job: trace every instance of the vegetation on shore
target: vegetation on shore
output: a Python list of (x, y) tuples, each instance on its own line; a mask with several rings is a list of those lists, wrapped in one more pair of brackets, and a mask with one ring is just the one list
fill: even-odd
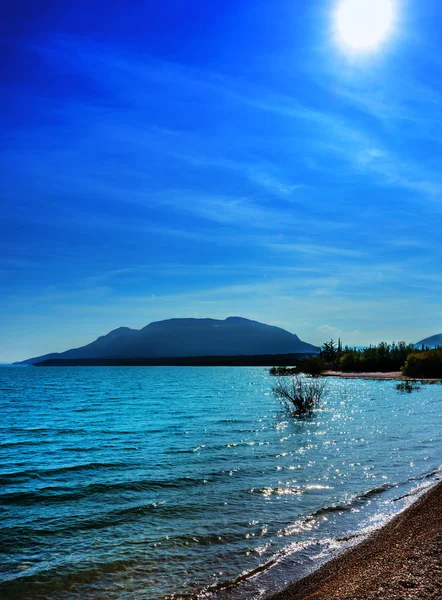
[(282, 376), (297, 373), (303, 373), (316, 377), (325, 371), (354, 372), (358, 373), (381, 372), (392, 372), (401, 371), (406, 376), (414, 378), (442, 378), (442, 348), (437, 348), (433, 350), (425, 349), (416, 349), (414, 345), (403, 342), (389, 344), (382, 342), (376, 346), (370, 346), (366, 348), (351, 348), (347, 346), (343, 347), (340, 340), (336, 343), (332, 340), (324, 343), (319, 355), (306, 358), (298, 362), (295, 367), (274, 367), (269, 371), (273, 375)]
[(410, 377), (417, 378), (442, 378), (442, 348), (436, 348), (438, 349), (430, 350), (416, 351), (408, 355), (403, 370), (404, 374)]

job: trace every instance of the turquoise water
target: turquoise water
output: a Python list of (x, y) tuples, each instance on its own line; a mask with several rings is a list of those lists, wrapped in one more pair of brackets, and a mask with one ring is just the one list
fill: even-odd
[(426, 486), (439, 477), (442, 453), (441, 419), (442, 385), (427, 385), (410, 394), (397, 392), (395, 382), (327, 379), (327, 392), (314, 416), (301, 420), (290, 419), (270, 390), (275, 381), (264, 368), (181, 368), (177, 367), (29, 368), (1, 367), (0, 372), (0, 597), (9, 599), (44, 598), (152, 599), (209, 597), (218, 600), (260, 598), (300, 576), (365, 531), (404, 507)]

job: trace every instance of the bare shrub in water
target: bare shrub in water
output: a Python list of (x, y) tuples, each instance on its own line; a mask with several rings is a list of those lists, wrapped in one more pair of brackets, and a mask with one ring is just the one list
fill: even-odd
[(291, 378), (279, 379), (277, 385), (273, 388), (273, 392), (283, 403), (294, 416), (304, 415), (312, 412), (313, 408), (320, 400), (325, 390), (325, 381), (315, 378), (307, 378), (296, 375)]
[(272, 366), (269, 371), (270, 375), (279, 377), (286, 376), (290, 376), (295, 374), (296, 372), (296, 367), (280, 366)]
[(415, 380), (406, 380), (406, 381), (396, 384), (396, 389), (398, 392), (405, 393), (403, 392), (411, 393), (414, 391), (419, 391), (421, 388)]

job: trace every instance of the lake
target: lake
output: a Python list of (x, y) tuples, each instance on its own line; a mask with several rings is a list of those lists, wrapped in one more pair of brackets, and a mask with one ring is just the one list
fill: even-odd
[(442, 385), (425, 385), (410, 394), (397, 391), (395, 381), (344, 380), (329, 377), (321, 404), (312, 416), (297, 420), (289, 416), (271, 390), (276, 380), (260, 367), (142, 367), (26, 368), (0, 367), (0, 596), (7, 599), (70, 598), (126, 599), (207, 598), (229, 600), (260, 598), (292, 581), (401, 510), (441, 475), (442, 439), (441, 433)]

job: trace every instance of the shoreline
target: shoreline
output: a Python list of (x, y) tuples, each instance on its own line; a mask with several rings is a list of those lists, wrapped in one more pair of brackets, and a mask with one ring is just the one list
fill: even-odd
[(268, 600), (439, 600), (442, 596), (442, 481), (439, 481), (402, 512), (370, 535), (364, 540), (333, 558), (305, 577), (278, 593), (267, 597)]
[(435, 382), (442, 381), (442, 378), (414, 377), (405, 376), (401, 371), (383, 372), (347, 372), (327, 370), (321, 373), (322, 376), (327, 377), (334, 377), (346, 379), (357, 379), (380, 380), (396, 380), (414, 382)]
[(397, 379), (404, 380), (408, 380), (411, 378), (405, 377), (401, 371), (389, 372), (351, 372), (333, 371), (329, 370), (323, 372), (322, 375), (328, 377), (337, 377), (345, 379), (354, 379), (393, 380)]

